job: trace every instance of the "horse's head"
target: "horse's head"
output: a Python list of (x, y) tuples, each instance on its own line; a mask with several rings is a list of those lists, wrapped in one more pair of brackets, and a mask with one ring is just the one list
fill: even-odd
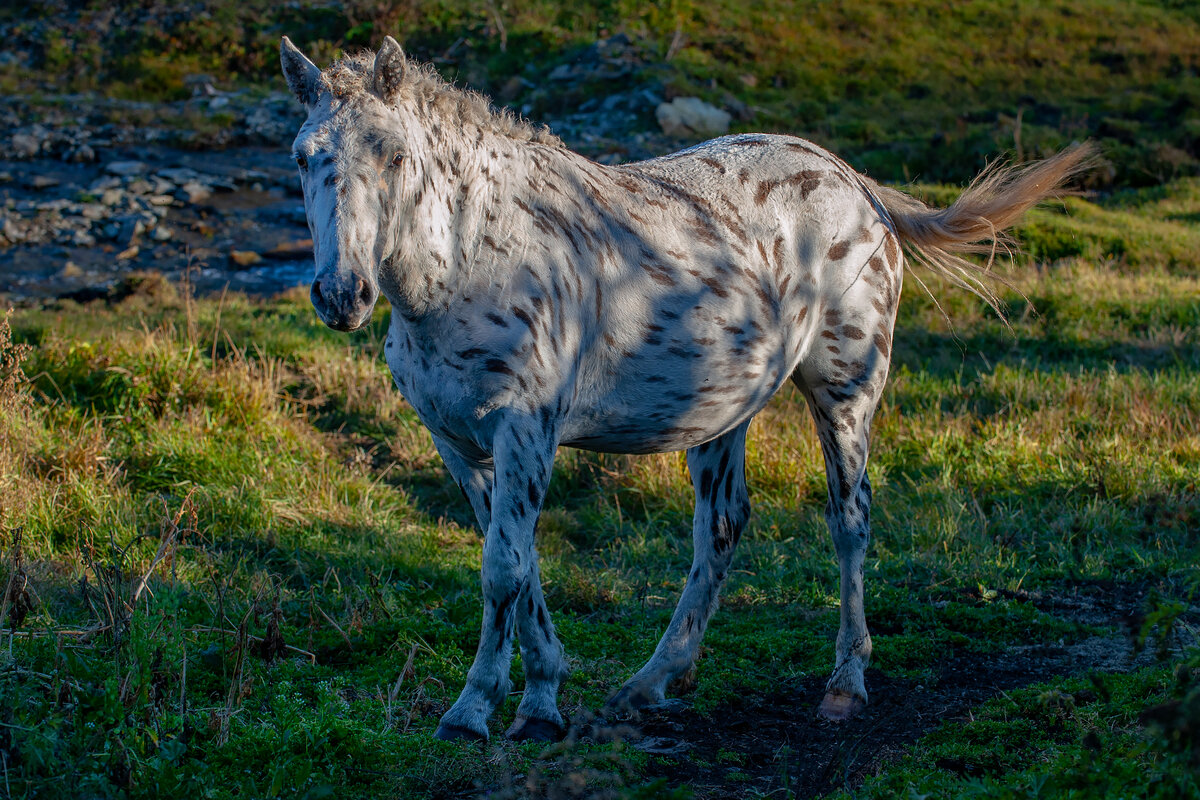
[(399, 225), (396, 198), (403, 183), (411, 178), (411, 139), (405, 115), (395, 100), (409, 65), (399, 45), (389, 36), (373, 59), (344, 59), (324, 74), (285, 37), (281, 46), (282, 67), (290, 89), (308, 110), (308, 118), (294, 141), (293, 152), (301, 177), (308, 222), (313, 235), (316, 270), (310, 296), (320, 319), (336, 330), (351, 331), (366, 325), (380, 291), (381, 265), (396, 252)]

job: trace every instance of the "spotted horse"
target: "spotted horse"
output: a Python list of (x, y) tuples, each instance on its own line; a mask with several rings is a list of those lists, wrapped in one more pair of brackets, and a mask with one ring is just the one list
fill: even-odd
[(509, 738), (555, 739), (564, 733), (556, 695), (569, 670), (541, 590), (534, 533), (559, 445), (626, 454), (685, 450), (695, 492), (693, 565), (672, 619), (653, 656), (608, 702), (619, 710), (662, 704), (670, 682), (690, 669), (750, 512), (744, 467), (749, 422), (789, 378), (799, 387), (815, 420), (828, 474), (827, 518), (840, 568), (840, 617), (835, 666), (818, 713), (834, 721), (849, 718), (867, 702), (863, 673), (872, 649), (864, 615), (862, 570), (869, 537), (870, 484), (866, 473), (870, 424), (887, 376), (905, 256), (987, 296), (989, 272), (956, 253), (987, 248), (1025, 211), (1082, 168), (1089, 150), (1078, 146), (1032, 166), (986, 171), (948, 209), (935, 209), (864, 177), (822, 148), (790, 136), (753, 134), (722, 137), (661, 158), (614, 167), (597, 164), (567, 149), (548, 131), (491, 108), (482, 96), (448, 86), (431, 68), (410, 62), (390, 36), (377, 51), (344, 57), (322, 71), (284, 37), (281, 56), (286, 82), (309, 113), (293, 143), (317, 262), (310, 297), (319, 317), (332, 328), (349, 332), (367, 324), (380, 292), (393, 306), (385, 356), (397, 386), (420, 417), (484, 531), (482, 562), (483, 616), (478, 650), (462, 692), (436, 729), (438, 738), (487, 739), (489, 716), (507, 696), (514, 632), (521, 648), (526, 684)]

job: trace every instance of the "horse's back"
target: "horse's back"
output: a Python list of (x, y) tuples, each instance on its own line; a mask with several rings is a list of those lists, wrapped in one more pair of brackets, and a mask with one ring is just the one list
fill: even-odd
[[(758, 412), (807, 357), (825, 372), (831, 365), (830, 337), (850, 337), (885, 326), (890, 344), (890, 298), (869, 284), (880, 281), (871, 267), (876, 252), (884, 252), (890, 232), (859, 176), (838, 159), (810, 143), (789, 136), (726, 136), (669, 156), (608, 171), (618, 189), (610, 203), (623, 250), (620, 264), (606, 263), (596, 283), (603, 298), (590, 357), (589, 385), (568, 429), (568, 443), (599, 450), (646, 452), (683, 449), (713, 439)], [(884, 295), (883, 312), (870, 304)]]

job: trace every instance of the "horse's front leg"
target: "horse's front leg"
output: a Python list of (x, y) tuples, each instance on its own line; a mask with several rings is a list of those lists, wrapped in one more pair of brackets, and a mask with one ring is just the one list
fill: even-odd
[[(523, 701), (511, 735), (520, 736), (522, 721), (540, 720), (548, 728), (562, 725), (553, 701), (563, 671), (561, 650), (546, 613), (539, 586), (533, 590), (538, 577), (533, 541), (536, 522), (550, 477), (557, 441), (553, 433), (544, 430), (540, 422), (520, 418), (501, 422), (494, 439), (490, 508), (483, 495), (472, 498), (472, 487), (479, 486), (478, 475), (467, 472), (468, 481), (460, 481), (482, 524), (486, 520), (482, 561), (483, 613), (479, 646), (462, 693), (442, 719), (435, 735), (442, 739), (488, 739), (487, 719), (509, 692), (513, 632), (522, 610), (537, 618), (539, 609), (547, 624), (539, 630), (537, 651), (546, 657), (529, 659), (548, 663), (553, 674), (553, 689), (547, 686), (550, 676), (536, 676), (525, 689), (530, 705)], [(526, 643), (526, 625), (522, 623), (522, 645)], [(545, 708), (547, 695), (552, 714)]]

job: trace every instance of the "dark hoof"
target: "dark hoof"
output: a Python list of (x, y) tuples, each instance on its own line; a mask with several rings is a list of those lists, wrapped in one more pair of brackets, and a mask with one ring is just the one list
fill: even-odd
[(434, 735), (436, 739), (447, 741), (478, 741), (485, 742), (488, 740), (488, 736), (467, 728), (455, 725), (449, 725), (444, 723), (439, 725)]
[(836, 691), (831, 691), (826, 693), (818, 709), (818, 717), (834, 722), (845, 722), (859, 714), (866, 707), (866, 701), (856, 696)]
[(557, 742), (565, 738), (567, 731), (563, 726), (551, 721), (533, 718), (524, 719), (518, 718), (506, 733), (507, 738), (514, 741), (522, 741)]

